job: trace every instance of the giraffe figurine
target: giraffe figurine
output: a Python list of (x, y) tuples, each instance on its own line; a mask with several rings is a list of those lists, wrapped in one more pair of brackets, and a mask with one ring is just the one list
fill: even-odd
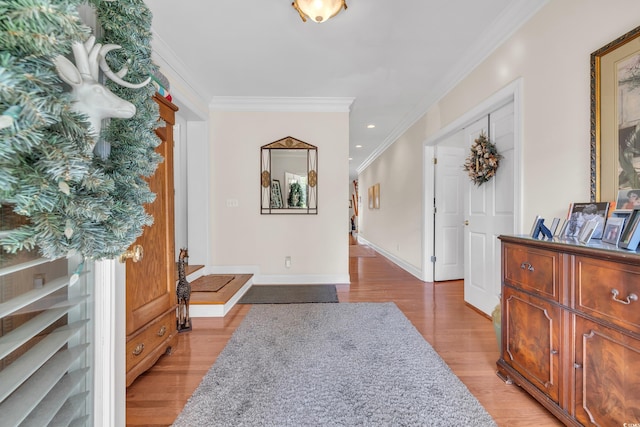
[(192, 328), (191, 321), (189, 315), (189, 303), (191, 291), (190, 283), (186, 280), (185, 267), (187, 263), (186, 259), (189, 257), (187, 248), (181, 248), (180, 251), (178, 261), (178, 273), (179, 279), (176, 288), (177, 299), (178, 303), (177, 314), (177, 328), (178, 332), (190, 331)]

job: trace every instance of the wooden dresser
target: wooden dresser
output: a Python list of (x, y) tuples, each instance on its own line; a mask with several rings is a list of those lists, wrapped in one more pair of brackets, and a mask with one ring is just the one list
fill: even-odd
[(600, 242), (582, 245), (561, 241), (538, 240), (526, 237), (500, 236), (502, 244), (502, 339), (501, 356), (497, 363), (499, 375), (519, 385), (567, 425), (604, 426), (622, 426), (640, 423), (640, 296), (640, 254), (619, 249)]
[(155, 131), (162, 143), (155, 150), (163, 156), (164, 161), (160, 163), (154, 175), (148, 179), (150, 188), (156, 195), (154, 202), (145, 206), (148, 213), (155, 218), (152, 227), (147, 227), (134, 244), (143, 246), (144, 256), (140, 262), (126, 261), (126, 385), (128, 386), (142, 373), (155, 364), (159, 357), (171, 350), (177, 339), (175, 278), (176, 274), (174, 223), (173, 131), (177, 106), (157, 94), (153, 99), (159, 104), (160, 118), (164, 125)]

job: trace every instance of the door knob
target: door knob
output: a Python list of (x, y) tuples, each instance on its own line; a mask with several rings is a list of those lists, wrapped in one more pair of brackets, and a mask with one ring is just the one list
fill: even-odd
[(132, 248), (120, 255), (119, 262), (124, 263), (128, 259), (132, 259), (133, 262), (139, 262), (143, 257), (144, 253), (142, 245), (134, 245)]
[(464, 223), (465, 226), (468, 226), (469, 225), (469, 221), (467, 220), (465, 220)]

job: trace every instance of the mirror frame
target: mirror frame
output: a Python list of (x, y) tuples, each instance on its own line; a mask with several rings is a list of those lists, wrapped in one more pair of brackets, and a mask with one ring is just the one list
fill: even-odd
[[(261, 214), (303, 214), (310, 215), (317, 214), (318, 162), (318, 147), (287, 135), (287, 137), (281, 139), (265, 145), (261, 146), (261, 162), (260, 177), (261, 181), (260, 185), (261, 189)], [(274, 198), (274, 193), (282, 198), (282, 190), (277, 179), (273, 179), (271, 168), (273, 159), (272, 155), (279, 150), (306, 150), (307, 184), (307, 206), (303, 208), (278, 207), (278, 204)], [(277, 181), (278, 185), (273, 184)]]

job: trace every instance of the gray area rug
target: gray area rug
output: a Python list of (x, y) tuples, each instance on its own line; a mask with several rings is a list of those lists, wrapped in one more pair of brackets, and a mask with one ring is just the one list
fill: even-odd
[(306, 303), (337, 303), (338, 299), (335, 285), (253, 285), (238, 302), (240, 304), (283, 304)]
[(413, 326), (394, 303), (341, 303), (333, 304), (257, 305), (252, 307), (173, 425), (177, 427), (221, 426), (495, 426), (494, 421), (475, 398)]

